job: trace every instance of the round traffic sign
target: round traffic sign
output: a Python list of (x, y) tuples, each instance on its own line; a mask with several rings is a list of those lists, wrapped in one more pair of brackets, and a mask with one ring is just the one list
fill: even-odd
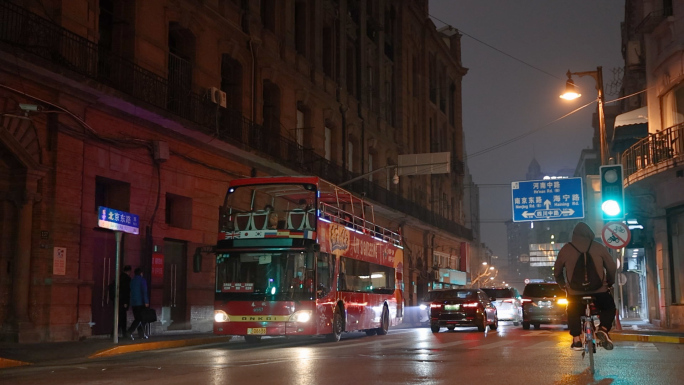
[(626, 284), (627, 282), (627, 276), (623, 273), (618, 273), (616, 279), (617, 277), (617, 282), (619, 286), (622, 286)]
[(602, 230), (602, 239), (605, 245), (610, 248), (617, 249), (615, 250), (625, 247), (630, 241), (631, 237), (631, 233), (627, 225), (621, 222), (610, 222), (604, 226)]

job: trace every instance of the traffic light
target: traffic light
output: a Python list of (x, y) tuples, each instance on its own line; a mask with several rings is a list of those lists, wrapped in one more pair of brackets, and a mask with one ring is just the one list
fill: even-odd
[(600, 167), (601, 195), (601, 206), (602, 216), (604, 220), (621, 220), (625, 217), (623, 185), (623, 168), (620, 163), (619, 165), (608, 165)]

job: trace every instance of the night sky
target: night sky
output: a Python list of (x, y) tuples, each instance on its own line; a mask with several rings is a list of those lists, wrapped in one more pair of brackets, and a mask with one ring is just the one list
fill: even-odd
[[(594, 71), (602, 65), (606, 103), (618, 97), (620, 74), (616, 76), (613, 72), (623, 67), (620, 25), (624, 18), (624, 0), (518, 0), (430, 0), (430, 14), (437, 29), (447, 24), (462, 31), (462, 64), (469, 70), (463, 81), (463, 123), (466, 141), (467, 162), (475, 183), (480, 186), (482, 241), (498, 256), (505, 258), (507, 254), (505, 221), (511, 218), (511, 202), (510, 181), (523, 181), (530, 162), (535, 158), (547, 175), (555, 175), (559, 170), (576, 168), (581, 149), (590, 148), (593, 131), (591, 120), (596, 108), (595, 103), (561, 120), (556, 120), (597, 98), (594, 79), (588, 76), (572, 78), (581, 90), (582, 97), (571, 102), (558, 98), (564, 90), (567, 70), (574, 72)], [(532, 132), (520, 139), (511, 140)]]

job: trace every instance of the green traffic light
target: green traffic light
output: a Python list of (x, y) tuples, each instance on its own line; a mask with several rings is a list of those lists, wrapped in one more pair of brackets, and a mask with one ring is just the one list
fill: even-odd
[(620, 214), (621, 210), (620, 204), (617, 201), (613, 200), (607, 200), (602, 203), (601, 210), (607, 215), (612, 217), (617, 215)]

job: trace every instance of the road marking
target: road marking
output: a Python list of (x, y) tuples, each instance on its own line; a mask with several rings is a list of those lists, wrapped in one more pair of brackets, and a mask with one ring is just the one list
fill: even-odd
[(471, 348), (473, 349), (491, 349), (500, 347), (508, 345), (515, 343), (515, 341), (501, 341), (499, 342), (491, 343), (484, 345)]
[(541, 331), (530, 332), (523, 334), (522, 333), (522, 337), (546, 337), (557, 334), (557, 332), (547, 330), (543, 330)]
[(546, 341), (542, 342), (539, 342), (535, 344), (526, 347), (523, 349), (542, 349), (557, 348), (558, 346), (558, 342), (554, 341)]
[(621, 349), (632, 349), (642, 351), (658, 351), (658, 348), (656, 347), (654, 343), (635, 343), (631, 344), (620, 344), (615, 346)]

